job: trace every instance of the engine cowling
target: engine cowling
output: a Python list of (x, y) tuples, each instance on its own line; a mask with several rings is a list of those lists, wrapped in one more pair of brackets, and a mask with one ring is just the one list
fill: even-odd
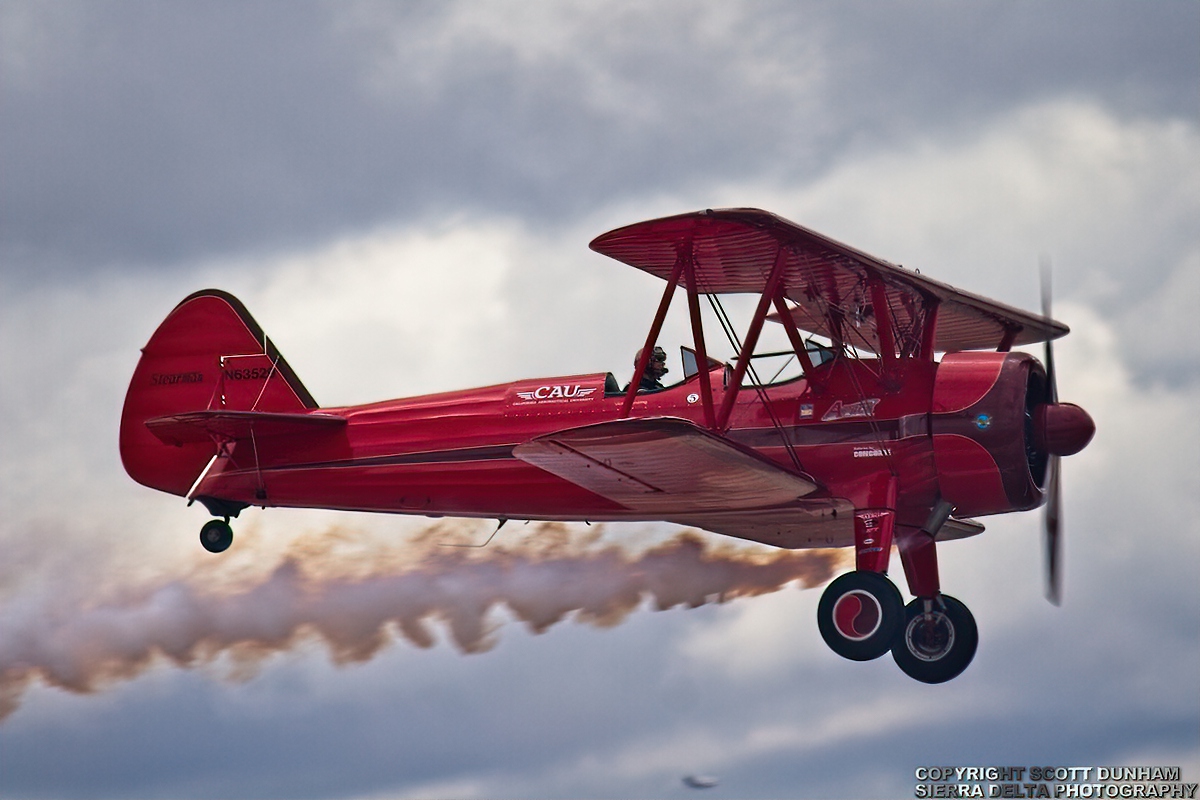
[(1024, 353), (965, 352), (946, 354), (938, 366), (934, 384), (931, 414), (931, 430), (941, 496), (954, 505), (956, 515), (976, 516), (1031, 509), (1043, 504), (1048, 457), (1075, 454), (1085, 447), (1096, 430), (1090, 415), (1076, 404), (1051, 402), (1044, 367), (1033, 357)]

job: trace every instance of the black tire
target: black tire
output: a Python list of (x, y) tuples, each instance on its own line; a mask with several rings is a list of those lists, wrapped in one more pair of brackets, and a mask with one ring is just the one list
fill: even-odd
[(210, 552), (215, 553), (223, 552), (229, 548), (233, 539), (233, 532), (231, 526), (223, 520), (213, 519), (206, 523), (202, 528), (200, 534), (200, 540), (204, 548)]
[(928, 621), (924, 619), (924, 601), (918, 597), (905, 608), (905, 622), (892, 650), (895, 662), (909, 676), (924, 683), (935, 684), (949, 681), (963, 672), (973, 659), (978, 645), (978, 630), (973, 616), (966, 606), (956, 599), (946, 595), (940, 595), (933, 600), (932, 617)]
[(885, 575), (878, 573), (858, 571), (841, 575), (826, 588), (818, 605), (818, 628), (827, 645), (840, 656), (855, 661), (867, 661), (880, 657), (892, 647), (904, 619), (904, 607), (902, 598), (897, 588)]

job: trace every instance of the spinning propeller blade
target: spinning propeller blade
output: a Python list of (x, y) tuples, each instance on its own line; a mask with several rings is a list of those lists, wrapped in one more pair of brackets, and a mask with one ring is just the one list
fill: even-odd
[(1047, 479), (1048, 485), (1045, 490), (1048, 496), (1044, 519), (1044, 532), (1046, 575), (1046, 597), (1054, 605), (1061, 605), (1061, 552), (1062, 548), (1061, 531), (1061, 494), (1059, 477), (1060, 473), (1060, 456), (1051, 456), (1047, 466), (1048, 475)]
[[(1043, 257), (1040, 262), (1042, 315), (1047, 321), (1051, 320), (1052, 280), (1052, 271), (1048, 257)], [(1053, 357), (1053, 341), (1048, 338), (1045, 344), (1045, 365), (1048, 387), (1048, 403), (1058, 403), (1058, 396)]]
[[(1042, 488), (1047, 497), (1044, 518), (1043, 534), (1046, 571), (1046, 595), (1048, 600), (1055, 605), (1061, 604), (1061, 558), (1062, 544), (1061, 519), (1060, 455), (1050, 454), (1048, 459), (1045, 484)], [(1048, 322), (1051, 318), (1051, 296), (1052, 272), (1049, 259), (1043, 256), (1040, 262), (1042, 314)], [(1047, 403), (1052, 404), (1059, 402), (1053, 356), (1053, 342), (1048, 339), (1045, 343), (1045, 366), (1047, 378)]]

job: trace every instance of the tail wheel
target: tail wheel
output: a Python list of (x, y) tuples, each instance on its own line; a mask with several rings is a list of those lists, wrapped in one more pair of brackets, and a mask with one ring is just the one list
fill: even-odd
[(880, 657), (892, 647), (904, 618), (904, 608), (901, 596), (894, 584), (884, 574), (858, 571), (844, 574), (835, 580), (826, 588), (818, 607), (818, 627), (824, 640), (835, 653), (850, 660), (865, 661)]
[(202, 527), (200, 534), (200, 540), (205, 549), (213, 553), (223, 552), (229, 548), (233, 539), (233, 530), (226, 520), (212, 519)]
[(917, 598), (904, 609), (904, 628), (892, 648), (893, 657), (897, 664), (907, 675), (921, 682), (933, 684), (949, 681), (963, 672), (973, 659), (978, 643), (977, 627), (972, 615), (964, 604), (949, 595), (939, 595), (932, 599)]

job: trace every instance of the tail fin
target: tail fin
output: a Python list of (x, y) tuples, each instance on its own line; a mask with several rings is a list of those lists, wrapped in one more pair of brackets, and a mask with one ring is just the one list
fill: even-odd
[(176, 306), (159, 326), (145, 346), (126, 395), (120, 430), (120, 453), (127, 472), (138, 483), (184, 497), (218, 449), (213, 441), (191, 441), (167, 445), (147, 427), (146, 422), (163, 416), (203, 411), (249, 411), (295, 413), (317, 408), (317, 404), (241, 302), (226, 292), (211, 289), (193, 293)]

